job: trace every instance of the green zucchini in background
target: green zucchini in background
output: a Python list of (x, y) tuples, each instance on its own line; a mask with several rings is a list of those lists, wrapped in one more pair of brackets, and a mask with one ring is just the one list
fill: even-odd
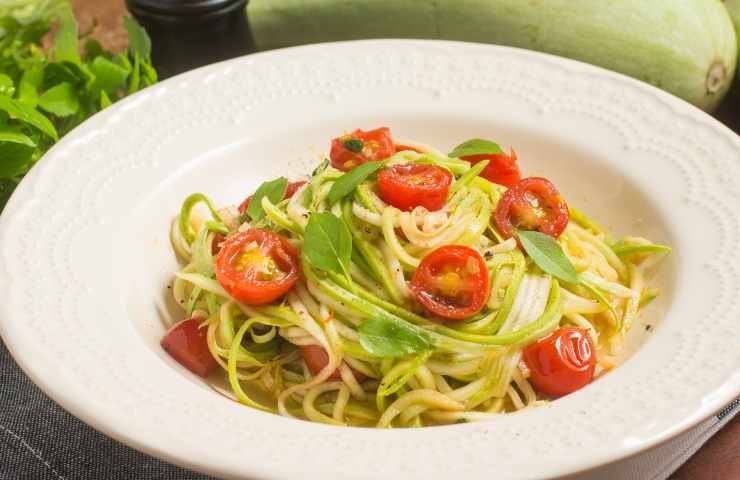
[(356, 0), (250, 0), (247, 8), (250, 27), (258, 48), (262, 50), (308, 43), (366, 38), (436, 38), (500, 44), (536, 50), (584, 61), (626, 74), (664, 89), (706, 110), (713, 110), (728, 90), (735, 72), (737, 43), (731, 19), (720, 0)]

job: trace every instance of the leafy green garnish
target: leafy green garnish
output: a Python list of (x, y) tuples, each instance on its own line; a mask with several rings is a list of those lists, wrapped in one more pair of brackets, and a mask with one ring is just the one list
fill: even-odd
[(422, 332), (400, 322), (394, 322), (387, 319), (380, 319), (375, 318), (366, 320), (358, 326), (360, 344), (367, 351), (373, 355), (381, 358), (390, 357), (396, 357), (423, 352), (431, 348), (431, 344), (428, 338)]
[(327, 199), (330, 205), (334, 204), (350, 193), (354, 191), (356, 187), (371, 175), (383, 167), (385, 163), (381, 161), (371, 161), (360, 165), (347, 172), (337, 179), (332, 186), (328, 194)]
[(545, 272), (565, 282), (577, 285), (580, 281), (574, 267), (563, 251), (559, 244), (551, 237), (538, 231), (518, 230), (517, 235), (522, 246), (534, 263)]
[(284, 177), (280, 177), (276, 179), (261, 184), (253, 195), (252, 199), (246, 211), (254, 222), (263, 219), (265, 215), (262, 205), (262, 198), (267, 197), (271, 203), (275, 204), (281, 201), (284, 197), (287, 190), (288, 180)]
[(472, 139), (462, 143), (453, 149), (454, 150), (447, 155), (450, 157), (461, 157), (473, 155), (490, 154), (496, 154), (503, 153), (503, 151), (499, 145), (492, 141), (481, 139)]
[(351, 282), (349, 271), (352, 249), (352, 239), (350, 231), (345, 221), (330, 212), (312, 213), (305, 229), (303, 251), (310, 263), (318, 269), (343, 275)]
[[(0, 4), (0, 106), (0, 212), (20, 179), (58, 139), (90, 116), (124, 97), (156, 82), (158, 77), (150, 61), (151, 45), (145, 31), (130, 19), (124, 20), (130, 36), (128, 52), (114, 53), (104, 50), (100, 43), (80, 32), (67, 0), (14, 0)], [(41, 41), (51, 30), (52, 23), (57, 25), (50, 48), (45, 48)], [(84, 56), (80, 51), (80, 44), (84, 44)]]
[(38, 104), (40, 108), (59, 117), (68, 117), (78, 112), (80, 107), (79, 99), (77, 97), (76, 91), (71, 84), (65, 82), (57, 85), (49, 89), (42, 95), (38, 99)]
[(129, 17), (124, 17), (123, 21), (129, 37), (129, 50), (132, 56), (137, 56), (141, 59), (146, 59), (150, 57), (151, 53), (151, 41), (145, 30), (136, 21)]
[(362, 140), (354, 138), (352, 138), (345, 141), (344, 142), (344, 146), (349, 150), (355, 153), (357, 153), (361, 152), (364, 146)]

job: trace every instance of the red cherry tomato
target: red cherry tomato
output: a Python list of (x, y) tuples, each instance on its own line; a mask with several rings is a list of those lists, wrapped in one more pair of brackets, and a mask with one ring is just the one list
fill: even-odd
[(591, 381), (593, 377), (596, 363), (594, 346), (591, 339), (586, 330), (570, 327), (565, 327), (557, 330), (536, 342), (527, 346), (523, 351), (524, 359), (531, 373), (529, 380), (539, 392), (554, 397), (566, 395), (580, 389)]
[[(292, 182), (288, 184), (284, 198), (285, 199), (291, 198), (300, 187), (307, 183), (304, 179), (300, 181)], [(245, 213), (251, 202), (253, 195), (250, 195), (239, 205), (238, 210), (241, 214)]]
[(489, 292), (489, 274), (484, 260), (478, 251), (466, 246), (454, 245), (447, 245), (434, 250), (425, 257), (415, 272), (409, 285), (419, 302), (431, 313), (450, 320), (462, 320), (480, 311), (486, 303)]
[[(304, 360), (309, 369), (315, 377), (329, 362), (328, 354), (324, 348), (318, 345), (308, 345), (300, 347)], [(366, 377), (365, 375), (350, 367), (356, 380), (360, 382), (364, 381)], [(340, 380), (341, 376), (338, 368), (330, 375), (329, 380)]]
[(494, 216), (496, 227), (504, 238), (513, 237), (515, 229), (532, 230), (537, 230), (554, 238), (558, 237), (565, 229), (569, 221), (569, 215), (568, 206), (555, 187), (549, 180), (539, 177), (530, 177), (521, 180), (505, 192), (499, 201)]
[(300, 269), (297, 250), (284, 237), (267, 230), (253, 228), (229, 237), (223, 244), (215, 262), (216, 278), (228, 293), (241, 302), (252, 305), (259, 305), (269, 303), (284, 295), (298, 281)]
[(219, 233), (215, 233), (212, 240), (212, 255), (217, 255), (221, 248), (221, 243), (225, 240), (225, 236), (223, 234)]
[(369, 131), (365, 131), (358, 129), (350, 134), (339, 137), (332, 140), (330, 155), (332, 166), (343, 171), (348, 171), (361, 164), (370, 161), (381, 160), (391, 156), (396, 152), (389, 128), (383, 127)]
[(397, 153), (403, 151), (413, 151), (419, 153), (424, 153), (419, 149), (415, 147), (407, 145), (399, 144), (395, 144), (395, 153)]
[(460, 158), (469, 162), (473, 165), (484, 160), (489, 160), (489, 163), (481, 173), (480, 176), (494, 183), (510, 187), (520, 181), (521, 177), (520, 171), (517, 162), (517, 154), (512, 148), (509, 155), (504, 153), (496, 154), (487, 154), (464, 156)]
[(439, 166), (424, 164), (405, 164), (403, 165), (393, 165), (380, 171), (377, 178), (378, 185), (382, 199), (391, 205), (403, 211), (409, 211), (418, 206), (425, 207), (428, 211), (440, 210), (446, 203), (453, 177), (449, 171)]
[(217, 368), (218, 364), (211, 354), (207, 342), (207, 328), (198, 328), (203, 318), (191, 318), (179, 322), (171, 327), (160, 342), (163, 349), (179, 363), (194, 373), (205, 378)]

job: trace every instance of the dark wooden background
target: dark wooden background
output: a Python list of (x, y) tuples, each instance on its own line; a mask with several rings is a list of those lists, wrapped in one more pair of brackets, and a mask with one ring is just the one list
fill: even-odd
[[(672, 476), (670, 480), (727, 480), (740, 479), (740, 414), (711, 439), (685, 464)], [(126, 35), (121, 22), (125, 9), (123, 0), (72, 0), (83, 32), (93, 24), (93, 18), (97, 19), (97, 25), (94, 30), (94, 34), (106, 47), (116, 49), (124, 48), (126, 44)], [(716, 113), (717, 117), (736, 132), (740, 131), (740, 99), (734, 98), (726, 102)]]

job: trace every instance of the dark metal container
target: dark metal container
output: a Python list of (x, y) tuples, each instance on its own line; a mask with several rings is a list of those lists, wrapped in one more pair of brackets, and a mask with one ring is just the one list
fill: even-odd
[(239, 56), (254, 51), (253, 44), (246, 18), (246, 0), (126, 0), (127, 7), (132, 14), (146, 29), (152, 40), (152, 60), (162, 79), (207, 64)]

